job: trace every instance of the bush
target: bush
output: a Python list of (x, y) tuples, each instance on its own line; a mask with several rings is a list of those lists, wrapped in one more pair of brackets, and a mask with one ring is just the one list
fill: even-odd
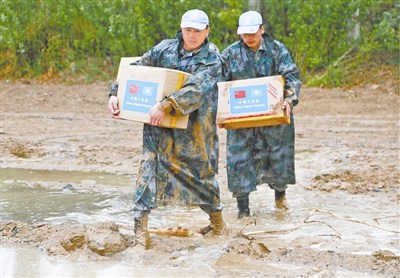
[(54, 78), (69, 79), (75, 77), (81, 82), (91, 82), (96, 79), (111, 80), (115, 78), (120, 58), (128, 56), (140, 56), (151, 47), (163, 39), (173, 37), (179, 28), (180, 17), (186, 10), (194, 8), (203, 9), (209, 15), (211, 31), (210, 38), (221, 50), (239, 38), (236, 33), (238, 17), (241, 13), (248, 10), (249, 4), (263, 15), (266, 30), (289, 47), (300, 70), (305, 84), (315, 86), (331, 86), (352, 85), (354, 78), (347, 77), (364, 71), (367, 67), (385, 65), (399, 66), (399, 2), (394, 0), (379, 1), (373, 0), (310, 0), (288, 1), (206, 0), (202, 1), (186, 0), (179, 1), (171, 0), (98, 0), (3, 0), (0, 21), (0, 78), (39, 78), (44, 81)]

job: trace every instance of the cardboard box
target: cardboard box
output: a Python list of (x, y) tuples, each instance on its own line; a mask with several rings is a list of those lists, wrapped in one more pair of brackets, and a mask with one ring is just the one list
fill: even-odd
[[(154, 104), (159, 101), (165, 96), (177, 91), (184, 83), (190, 75), (190, 74), (176, 70), (154, 67), (130, 65), (131, 59), (122, 58), (118, 73), (117, 79), (119, 83), (117, 95), (120, 111), (118, 117), (124, 119), (145, 123), (150, 123), (149, 111)], [(172, 116), (167, 113), (161, 125), (162, 127), (172, 128), (187, 129), (189, 115), (181, 116)]]
[(120, 75), (122, 72), (122, 68), (126, 66), (128, 66), (132, 63), (136, 63), (140, 62), (140, 61), (142, 57), (140, 56), (136, 56), (138, 57), (121, 57), (121, 58), (120, 62), (117, 76), (117, 80), (119, 80), (120, 76)]
[(283, 98), (284, 78), (279, 75), (274, 76), (223, 82), (218, 82), (218, 104), (217, 121), (220, 126), (227, 129), (234, 129), (275, 125), (284, 124), (290, 124), (290, 118), (285, 116), (285, 111), (282, 110)]

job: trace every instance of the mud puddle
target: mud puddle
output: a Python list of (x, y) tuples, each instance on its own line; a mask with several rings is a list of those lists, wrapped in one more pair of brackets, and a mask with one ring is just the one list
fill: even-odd
[[(84, 277), (172, 277), (197, 277), (191, 275), (192, 271), (181, 269), (177, 267), (167, 267), (163, 269), (149, 267), (145, 265), (133, 265), (127, 262), (115, 260), (113, 261), (81, 261), (66, 259), (59, 259), (55, 260), (48, 257), (34, 248), (23, 246), (17, 248), (10, 246), (2, 246), (1, 251), (1, 277)], [(204, 268), (194, 272), (202, 273), (206, 276), (210, 276), (212, 272)]]
[[(306, 190), (298, 185), (288, 188), (289, 211), (281, 211), (274, 208), (273, 193), (267, 186), (261, 186), (258, 191), (250, 195), (252, 217), (240, 220), (236, 218), (236, 203), (224, 189), (222, 199), (225, 206), (224, 217), (228, 227), (229, 235), (218, 238), (209, 238), (196, 235), (186, 238), (152, 234), (153, 249), (142, 253), (128, 247), (108, 256), (88, 254), (86, 249), (77, 249), (69, 253), (64, 250), (56, 256), (58, 251), (52, 244), (59, 245), (58, 241), (33, 238), (27, 231), (26, 236), (14, 241), (21, 244), (13, 244), (2, 240), (1, 251), (1, 277), (155, 277), (223, 277), (242, 276), (265, 277), (266, 273), (271, 277), (296, 277), (318, 273), (327, 277), (365, 275), (379, 256), (393, 258), (398, 262), (400, 253), (398, 204), (389, 204), (385, 194), (378, 192), (373, 196), (340, 192), (330, 193)], [(129, 210), (132, 204), (132, 183), (130, 177), (104, 173), (41, 171), (3, 169), (1, 184), (1, 221), (10, 223), (18, 221), (29, 224), (16, 225), (17, 229), (39, 233), (40, 223), (48, 225), (41, 236), (47, 238), (69, 236), (68, 225), (96, 231), (98, 222), (118, 223), (123, 233), (132, 233), (132, 216)], [(148, 227), (164, 229), (172, 227), (182, 227), (195, 231), (208, 224), (208, 216), (196, 207), (192, 208), (179, 207), (171, 208), (160, 207), (151, 212)], [(310, 268), (303, 257), (323, 257), (327, 264)], [(341, 265), (330, 271), (328, 264)], [(350, 260), (357, 261), (356, 266), (351, 265)], [(14, 235), (7, 234), (11, 239)], [(390, 265), (393, 269), (397, 264)]]
[[(133, 219), (130, 210), (132, 204), (131, 177), (124, 175), (118, 175), (109, 173), (48, 171), (19, 169), (1, 169), (1, 204), (0, 219), (3, 223), (27, 223), (28, 227), (59, 226), (59, 231), (66, 225), (70, 225), (71, 229), (81, 224), (91, 228), (90, 224), (103, 223), (115, 223), (121, 226), (124, 234), (132, 233)], [(2, 242), (0, 250), (1, 254), (1, 277), (153, 277), (166, 276), (186, 277), (191, 275), (193, 271), (207, 276), (212, 274), (207, 264), (213, 264), (208, 257), (210, 250), (191, 246), (169, 251), (177, 262), (184, 261), (192, 255), (194, 249), (198, 249), (195, 254), (204, 262), (194, 265), (188, 265), (186, 270), (179, 268), (176, 263), (172, 263), (170, 267), (149, 267), (145, 262), (132, 264), (131, 259), (138, 254), (133, 254), (126, 259), (117, 255), (101, 257), (95, 254), (87, 255), (85, 251), (73, 252), (69, 255), (52, 257), (45, 253), (52, 248), (45, 244), (41, 245), (29, 235), (20, 242), (36, 242), (36, 247)], [(156, 211), (149, 224), (153, 227), (165, 227), (169, 224), (179, 226), (183, 223), (190, 223), (192, 217), (190, 211), (202, 212), (197, 208), (187, 209), (180, 207), (172, 209), (162, 208)], [(44, 237), (64, 236), (64, 234), (54, 235), (50, 233)], [(166, 239), (155, 235), (154, 241)], [(172, 216), (170, 223), (166, 219), (167, 215)], [(172, 215), (182, 215), (179, 219)], [(205, 215), (203, 221), (207, 225)], [(19, 226), (15, 230), (23, 229)]]
[[(116, 218), (114, 214), (123, 211), (129, 211), (129, 206), (131, 201), (128, 192), (121, 192), (116, 189), (120, 186), (127, 187), (131, 182), (129, 177), (106, 173), (84, 172), (75, 171), (71, 172), (16, 169), (1, 169), (1, 199), (0, 203), (1, 207), (0, 218), (3, 220), (15, 220), (30, 223), (37, 222), (60, 223), (67, 222), (88, 223), (99, 221), (105, 221)], [(99, 189), (106, 186), (110, 189), (107, 190)]]

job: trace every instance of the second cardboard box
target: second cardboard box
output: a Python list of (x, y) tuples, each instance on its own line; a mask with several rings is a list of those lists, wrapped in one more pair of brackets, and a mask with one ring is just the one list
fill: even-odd
[(283, 124), (290, 124), (290, 118), (285, 116), (285, 112), (282, 107), (284, 96), (283, 97), (284, 79), (281, 75), (273, 76), (224, 82), (218, 82), (218, 106), (217, 121), (220, 127), (228, 129), (234, 129), (267, 126)]

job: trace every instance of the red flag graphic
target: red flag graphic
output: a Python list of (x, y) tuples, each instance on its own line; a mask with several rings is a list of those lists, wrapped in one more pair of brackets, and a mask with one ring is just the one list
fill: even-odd
[(139, 86), (134, 84), (132, 84), (131, 86), (130, 84), (129, 93), (136, 94), (139, 92)]
[(235, 91), (235, 99), (240, 98), (245, 98), (246, 96), (246, 94), (245, 90), (238, 90), (240, 91)]

